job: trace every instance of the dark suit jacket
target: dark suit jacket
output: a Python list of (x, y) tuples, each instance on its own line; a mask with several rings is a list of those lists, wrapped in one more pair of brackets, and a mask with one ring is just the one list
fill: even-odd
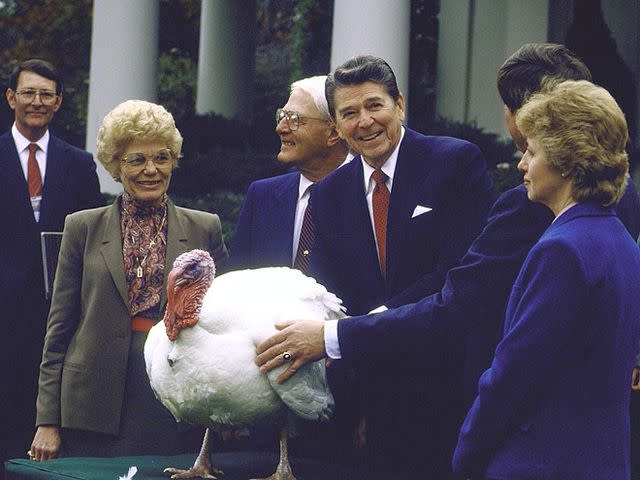
[[(2, 328), (11, 332), (11, 341), (6, 343), (0, 355), (0, 383), (14, 386), (3, 394), (3, 398), (10, 406), (2, 410), (9, 412), (9, 417), (1, 430), (10, 434), (9, 455), (21, 454), (32, 439), (38, 366), (41, 355), (48, 305), (45, 299), (40, 236), (41, 231), (62, 231), (66, 215), (79, 210), (103, 205), (94, 161), (90, 154), (72, 146), (50, 134), (40, 214), (40, 221), (36, 224), (28, 193), (28, 187), (11, 132), (0, 135), (0, 249), (0, 307)], [(0, 444), (4, 435), (0, 434)]]
[[(476, 396), (478, 377), (490, 364), (496, 343), (501, 336), (506, 303), (514, 281), (528, 252), (553, 220), (552, 212), (543, 205), (529, 201), (525, 187), (521, 185), (504, 193), (493, 206), (486, 226), (470, 247), (459, 266), (449, 271), (442, 291), (418, 302), (375, 315), (348, 318), (339, 322), (338, 335), (343, 361), (369, 372), (371, 359), (381, 358), (388, 362), (395, 360), (392, 369), (407, 384), (423, 384), (427, 389), (435, 379), (448, 376), (450, 381), (438, 420), (444, 420), (443, 428), (455, 434), (463, 416)], [(414, 420), (424, 414), (424, 407), (415, 399), (403, 409), (391, 410), (390, 435), (394, 438), (406, 438), (401, 447), (416, 445), (415, 439), (428, 436), (433, 426), (428, 423), (420, 424)], [(640, 230), (640, 203), (633, 184), (629, 181), (623, 197), (616, 209), (632, 238), (636, 238)], [(421, 448), (414, 457), (423, 458), (428, 450)], [(376, 372), (371, 370), (371, 377), (375, 378)], [(445, 453), (450, 458), (452, 449)]]
[(79, 210), (103, 205), (104, 201), (100, 191), (95, 165), (90, 154), (70, 145), (51, 134), (48, 149), (46, 174), (43, 187), (40, 221), (36, 223), (30, 202), (27, 183), (23, 173), (11, 130), (0, 136), (0, 158), (2, 174), (0, 178), (0, 225), (2, 225), (0, 256), (0, 303), (33, 279), (29, 278), (36, 269), (42, 277), (40, 239), (40, 231), (62, 231), (66, 215)]
[[(393, 306), (413, 302), (441, 288), (447, 271), (457, 264), (471, 242), (483, 227), (492, 200), (491, 181), (482, 155), (476, 146), (464, 141), (447, 137), (425, 136), (406, 128), (405, 135), (400, 146), (390, 199), (387, 228), (387, 276), (384, 280), (380, 272), (374, 236), (365, 196), (362, 162), (359, 156), (327, 177), (317, 185), (314, 197), (314, 222), (316, 226), (316, 239), (313, 247), (311, 272), (315, 278), (340, 297), (351, 315), (363, 314), (382, 304)], [(417, 205), (432, 208), (427, 212), (411, 218)]]
[[(490, 180), (483, 157), (477, 147), (465, 141), (446, 137), (428, 137), (406, 128), (399, 150), (390, 199), (387, 234), (387, 275), (385, 280), (380, 273), (375, 241), (365, 196), (362, 161), (359, 156), (317, 184), (314, 196), (314, 220), (316, 227), (316, 239), (312, 253), (312, 275), (343, 300), (349, 315), (363, 314), (382, 304), (392, 306), (412, 302), (441, 289), (447, 271), (457, 264), (469, 245), (484, 225), (492, 197)], [(419, 401), (430, 416), (438, 409), (436, 403), (440, 395), (408, 387), (382, 359), (369, 356), (361, 365), (356, 365), (357, 374), (355, 380), (343, 362), (334, 362), (327, 371), (336, 400), (336, 422), (344, 427), (340, 440), (349, 439), (353, 422), (364, 412), (367, 419), (367, 464), (393, 458), (395, 466), (405, 464), (413, 456), (414, 448), (396, 448), (409, 444), (409, 438), (387, 435), (396, 413), (404, 411), (409, 401)], [(439, 450), (442, 436), (433, 428), (428, 437), (422, 437), (420, 446), (432, 452), (429, 466), (434, 473), (446, 467), (445, 456), (432, 449), (426, 442)], [(432, 210), (412, 218), (413, 211), (419, 205)], [(434, 381), (433, 393), (444, 387), (440, 381)], [(417, 417), (418, 424), (433, 423), (425, 418)], [(429, 475), (424, 469), (420, 475)]]
[[(65, 225), (41, 365), (37, 403), (37, 425), (49, 424), (90, 431), (117, 434), (119, 429), (131, 335), (131, 322), (123, 259), (119, 204), (118, 200), (111, 206), (79, 212), (68, 217)], [(192, 249), (201, 248), (210, 252), (217, 266), (223, 266), (227, 257), (218, 215), (176, 207), (169, 201), (167, 213), (167, 241), (164, 285), (161, 291), (161, 310), (166, 306), (166, 287), (167, 275), (177, 256)]]
[(498, 345), (490, 368), (480, 378), (478, 396), (464, 422), (453, 461), (454, 469), (476, 478), (485, 475), (490, 478), (545, 478), (616, 479), (629, 478), (629, 379), (640, 334), (640, 251), (612, 210), (603, 208), (591, 202), (583, 202), (569, 209), (554, 222), (530, 251), (513, 286), (507, 307), (503, 338)]
[(257, 268), (271, 266), (292, 266), (292, 257), (293, 231), (299, 186), (300, 172), (294, 172), (254, 182), (250, 185), (245, 197), (231, 246), (230, 269)]

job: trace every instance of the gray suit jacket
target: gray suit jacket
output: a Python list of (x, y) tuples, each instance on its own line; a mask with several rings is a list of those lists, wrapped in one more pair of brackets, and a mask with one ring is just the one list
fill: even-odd
[[(119, 205), (118, 200), (111, 206), (78, 212), (66, 218), (40, 370), (36, 425), (54, 425), (97, 432), (117, 434), (119, 430), (131, 335), (130, 314), (123, 259)], [(168, 225), (167, 238), (165, 286), (161, 294), (161, 308), (166, 306), (166, 277), (177, 255), (195, 248), (205, 249), (210, 252), (217, 266), (223, 265), (228, 256), (222, 235), (218, 215), (177, 207), (169, 200), (167, 218)]]

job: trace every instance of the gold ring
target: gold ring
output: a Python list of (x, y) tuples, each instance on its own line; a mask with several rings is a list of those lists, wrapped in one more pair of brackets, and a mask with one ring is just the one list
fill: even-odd
[(283, 362), (287, 363), (287, 362), (291, 361), (292, 357), (292, 356), (288, 351), (284, 351), (286, 352), (283, 352), (282, 357)]

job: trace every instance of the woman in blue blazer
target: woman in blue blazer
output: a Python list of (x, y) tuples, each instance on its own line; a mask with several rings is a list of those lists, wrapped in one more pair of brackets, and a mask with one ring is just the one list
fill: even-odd
[(628, 136), (624, 115), (609, 92), (586, 81), (566, 81), (547, 92), (536, 94), (519, 112), (516, 120), (529, 145), (519, 165), (529, 198), (550, 207), (556, 218), (527, 256), (510, 294), (503, 334), (490, 368), (480, 377), (478, 395), (463, 423), (453, 461), (454, 469), (469, 478), (512, 479), (629, 479), (629, 382), (640, 333), (640, 252), (611, 208), (624, 192), (628, 165), (625, 147)]

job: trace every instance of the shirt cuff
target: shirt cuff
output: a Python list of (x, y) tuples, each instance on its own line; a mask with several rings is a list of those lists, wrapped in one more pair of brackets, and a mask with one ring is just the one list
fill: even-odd
[(384, 312), (385, 311), (389, 309), (384, 305), (382, 305), (370, 311), (368, 314), (372, 314)]
[(324, 324), (324, 334), (325, 350), (328, 357), (332, 359), (341, 359), (341, 354), (337, 331), (338, 325), (339, 320), (326, 320)]

